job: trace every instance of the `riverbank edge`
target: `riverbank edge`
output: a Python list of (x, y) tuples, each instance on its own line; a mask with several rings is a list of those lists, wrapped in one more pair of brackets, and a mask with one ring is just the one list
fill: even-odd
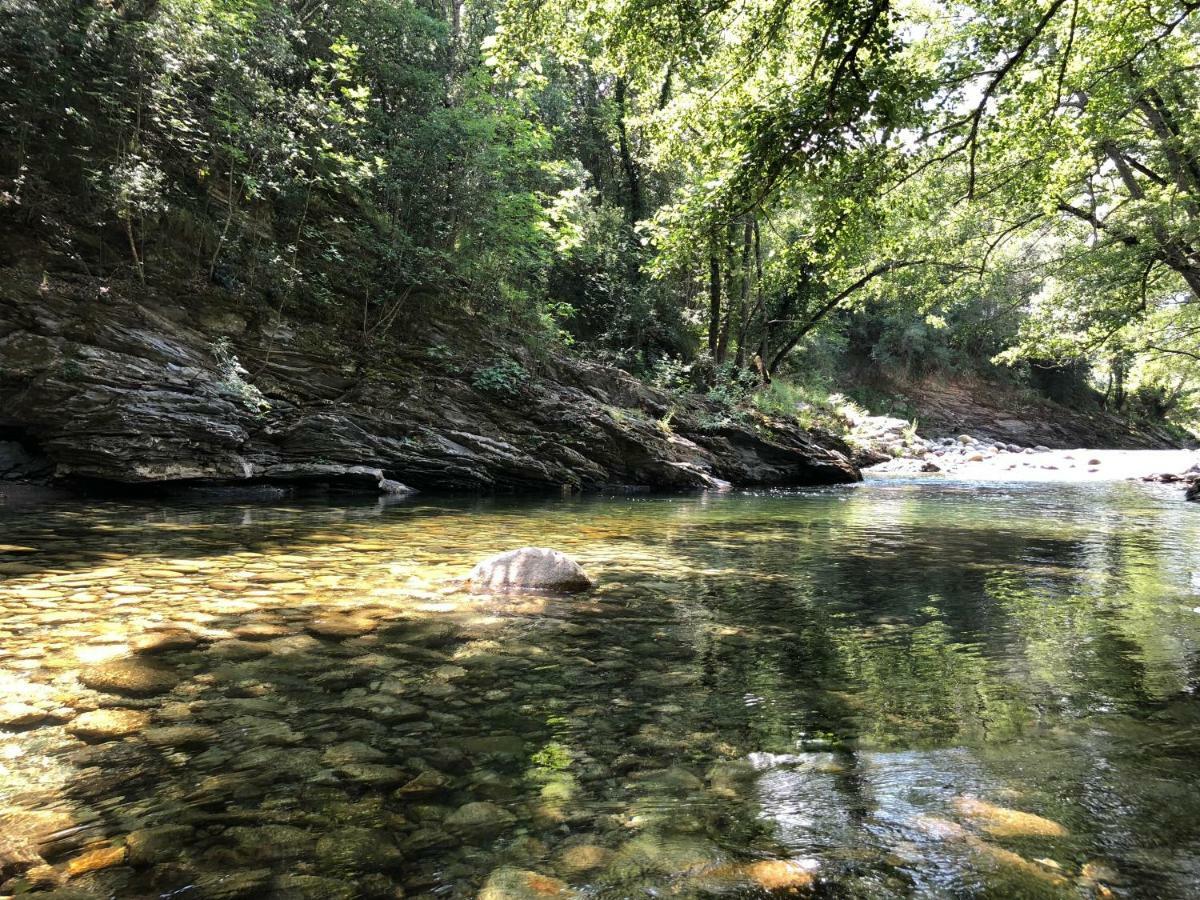
[(827, 432), (803, 428), (795, 418), (748, 413), (734, 417), (712, 400), (660, 391), (618, 369), (551, 352), (538, 353), (466, 321), (357, 346), (329, 322), (289, 318), (206, 285), (177, 284), (172, 291), (142, 291), (88, 276), (0, 268), (0, 468), (7, 478), (67, 487), (149, 488), (187, 485), (217, 488), (308, 485), (380, 493), (422, 490), (473, 492), (681, 491), (845, 483), (862, 479), (849, 445)]

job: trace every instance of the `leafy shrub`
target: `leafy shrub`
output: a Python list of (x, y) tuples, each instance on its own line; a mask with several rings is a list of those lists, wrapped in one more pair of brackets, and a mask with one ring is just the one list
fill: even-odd
[(766, 415), (785, 415), (795, 417), (804, 427), (811, 428), (817, 427), (845, 436), (852, 426), (846, 410), (862, 412), (861, 408), (840, 393), (832, 392), (829, 384), (822, 380), (795, 382), (777, 378), (753, 397), (753, 405)]
[(232, 395), (247, 408), (259, 414), (270, 409), (270, 404), (258, 388), (243, 377), (249, 373), (241, 365), (237, 358), (232, 352), (232, 348), (228, 338), (223, 337), (216, 340), (212, 346), (213, 355), (216, 360), (221, 377), (218, 382), (218, 386), (227, 393)]
[(730, 361), (716, 367), (712, 386), (705, 396), (727, 409), (731, 410), (746, 403), (760, 387), (759, 379), (756, 373), (749, 369), (737, 366), (734, 362)]
[(472, 380), (473, 388), (485, 394), (508, 397), (516, 396), (522, 386), (528, 379), (528, 374), (519, 363), (510, 359), (500, 358), (493, 360), (491, 364), (476, 371)]
[(693, 392), (692, 377), (692, 366), (675, 357), (663, 356), (656, 361), (651, 368), (648, 380), (652, 386), (674, 397), (678, 398)]

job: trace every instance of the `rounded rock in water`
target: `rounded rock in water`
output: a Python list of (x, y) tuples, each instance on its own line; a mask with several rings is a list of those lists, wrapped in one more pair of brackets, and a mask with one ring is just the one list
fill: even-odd
[(133, 696), (151, 696), (166, 693), (175, 687), (179, 679), (172, 670), (133, 659), (121, 659), (84, 671), (80, 676), (80, 681), (88, 687), (101, 692)]
[(70, 733), (89, 743), (101, 743), (118, 739), (141, 731), (149, 725), (150, 715), (143, 711), (120, 709), (101, 709), (81, 714), (66, 727)]
[(468, 576), (471, 589), (479, 592), (520, 590), (525, 589), (570, 592), (584, 591), (593, 586), (592, 580), (575, 560), (557, 550), (537, 547), (525, 547), (491, 557), (477, 564)]

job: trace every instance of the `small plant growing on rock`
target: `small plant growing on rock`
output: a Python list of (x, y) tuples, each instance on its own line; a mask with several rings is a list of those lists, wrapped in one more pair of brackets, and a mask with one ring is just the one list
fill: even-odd
[(65, 356), (61, 365), (61, 373), (64, 380), (74, 382), (82, 380), (85, 375), (85, 370), (83, 366), (77, 358), (73, 356)]
[(482, 393), (513, 398), (519, 391), (520, 387), (528, 380), (528, 374), (522, 366), (514, 360), (501, 358), (492, 361), (490, 365), (477, 370), (472, 380), (472, 386)]
[(221, 376), (217, 383), (219, 388), (232, 395), (245, 406), (256, 413), (262, 413), (270, 410), (270, 404), (260, 390), (243, 377), (249, 374), (242, 366), (233, 353), (229, 338), (223, 337), (216, 340), (212, 345), (212, 351)]

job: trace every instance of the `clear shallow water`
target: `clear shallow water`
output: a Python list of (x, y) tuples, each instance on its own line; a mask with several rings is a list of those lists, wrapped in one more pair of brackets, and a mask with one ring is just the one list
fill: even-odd
[[(168, 506), (112, 502), (0, 510), (0, 812), (0, 860), (10, 892), (59, 886), (60, 897), (147, 897), (752, 897), (784, 892), (840, 897), (1190, 897), (1200, 891), (1200, 512), (1170, 492), (1137, 484), (999, 485), (874, 482), (859, 486), (778, 494), (535, 502), (427, 499), (395, 505)], [(473, 598), (447, 583), (485, 555), (525, 544), (551, 545), (577, 556), (600, 582), (586, 597)]]

